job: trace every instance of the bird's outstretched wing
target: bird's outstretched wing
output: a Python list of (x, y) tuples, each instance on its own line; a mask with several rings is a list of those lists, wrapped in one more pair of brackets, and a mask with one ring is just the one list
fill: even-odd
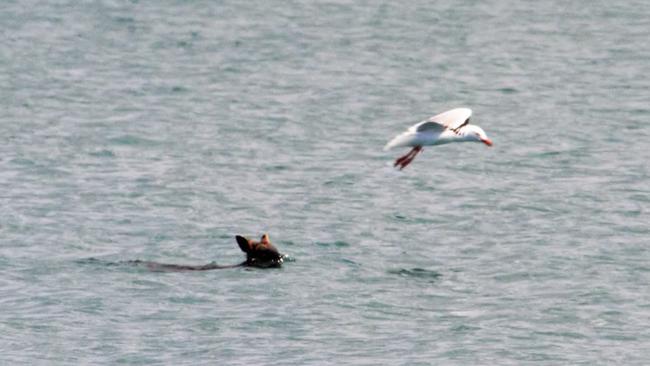
[(440, 124), (449, 129), (453, 130), (457, 130), (465, 125), (469, 123), (469, 120), (472, 114), (472, 110), (468, 108), (457, 108), (442, 113), (434, 116), (428, 119), (427, 122), (434, 122)]
[(447, 127), (435, 122), (423, 121), (411, 127), (404, 132), (396, 136), (385, 145), (384, 150), (388, 150), (395, 147), (414, 146), (424, 144), (426, 140), (430, 140), (441, 134)]
[(472, 113), (471, 109), (467, 108), (457, 108), (442, 113), (429, 118), (412, 126), (404, 132), (396, 136), (385, 145), (384, 150), (388, 150), (395, 147), (425, 145), (429, 142), (434, 141), (447, 129), (457, 132), (464, 126), (468, 124)]
[(424, 133), (425, 132), (440, 132), (444, 131), (447, 127), (437, 122), (427, 120), (419, 123), (413, 126), (408, 131)]

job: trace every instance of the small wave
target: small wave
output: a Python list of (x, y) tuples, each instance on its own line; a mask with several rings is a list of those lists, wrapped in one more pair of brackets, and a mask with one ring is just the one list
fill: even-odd
[(96, 157), (107, 157), (111, 158), (116, 156), (115, 155), (112, 151), (107, 149), (103, 149), (103, 150), (94, 151), (89, 153), (89, 155)]
[(332, 242), (316, 242), (315, 244), (319, 246), (328, 247), (332, 247), (330, 246), (337, 247), (348, 247), (351, 245), (350, 244), (344, 241), (336, 241)]
[(124, 135), (119, 137), (111, 138), (109, 141), (114, 144), (121, 145), (133, 146), (138, 145), (143, 145), (147, 146), (156, 145), (157, 141), (131, 135)]
[(441, 277), (443, 275), (436, 271), (419, 268), (405, 269), (405, 268), (397, 269), (389, 270), (387, 273), (397, 275), (404, 277), (410, 277), (415, 278), (435, 280)]
[(497, 90), (504, 94), (513, 94), (518, 92), (518, 90), (514, 88), (510, 87), (504, 87)]

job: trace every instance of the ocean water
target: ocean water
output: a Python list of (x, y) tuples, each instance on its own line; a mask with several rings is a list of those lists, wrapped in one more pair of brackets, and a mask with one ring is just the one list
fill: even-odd
[[(106, 364), (143, 365), (523, 365), (645, 365), (650, 361), (650, 187), (650, 86), (649, 5), (644, 1), (459, 1), (136, 1), (8, 0), (0, 5), (0, 344), (0, 364), (59, 365)], [(429, 116), (460, 105), (474, 109), (473, 119), (494, 140), (494, 147), (468, 143), (425, 148), (411, 166), (399, 172), (391, 164), (404, 151), (382, 151), (383, 144), (406, 127)], [(236, 264), (244, 259), (233, 237), (237, 234), (258, 238), (264, 232), (289, 259), (281, 269), (234, 269), (188, 273), (158, 273), (107, 263), (138, 259), (188, 264)]]

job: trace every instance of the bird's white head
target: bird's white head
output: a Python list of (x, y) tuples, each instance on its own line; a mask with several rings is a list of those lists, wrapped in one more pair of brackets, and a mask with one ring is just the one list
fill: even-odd
[(492, 146), (492, 140), (488, 138), (486, 134), (482, 128), (478, 126), (474, 125), (466, 125), (461, 131), (462, 134), (467, 141), (475, 141), (484, 143), (488, 146)]

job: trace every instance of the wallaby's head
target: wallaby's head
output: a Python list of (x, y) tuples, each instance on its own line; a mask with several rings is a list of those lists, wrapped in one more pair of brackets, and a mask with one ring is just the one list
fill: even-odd
[(277, 249), (270, 242), (268, 234), (264, 234), (258, 242), (250, 240), (242, 236), (237, 235), (236, 239), (241, 250), (246, 253), (247, 257), (245, 265), (264, 268), (271, 267), (280, 267), (283, 262), (283, 255), (279, 253)]

